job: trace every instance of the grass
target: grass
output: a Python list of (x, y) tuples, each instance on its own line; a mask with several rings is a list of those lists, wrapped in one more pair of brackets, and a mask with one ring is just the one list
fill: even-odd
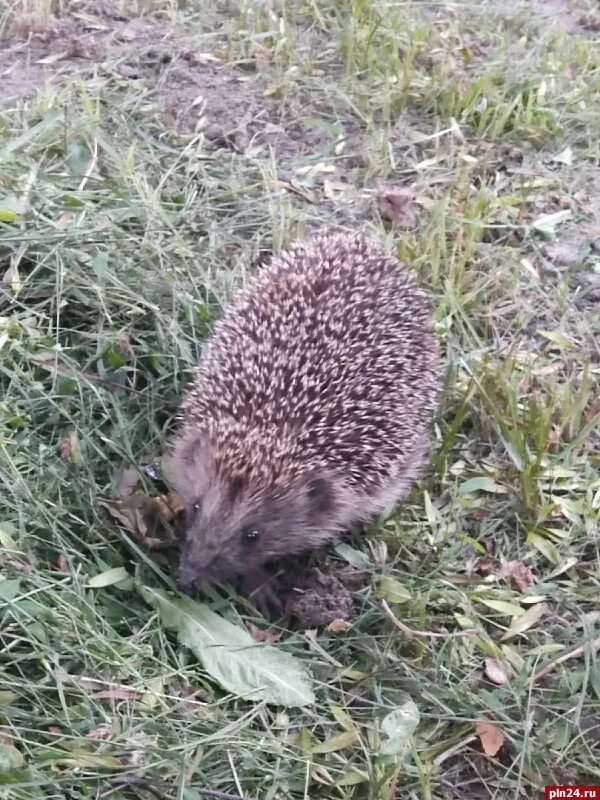
[[(126, 797), (109, 779), (122, 772), (167, 783), (163, 795), (191, 800), (207, 796), (193, 786), (266, 800), (301, 798), (532, 798), (547, 783), (600, 783), (599, 545), (598, 406), (598, 283), (599, 60), (594, 32), (547, 27), (547, 19), (496, 4), (325, 2), (227, 6), (158, 2), (139, 8), (185, 27), (200, 52), (217, 52), (262, 86), (289, 120), (306, 119), (325, 134), (309, 152), (206, 150), (200, 135), (179, 136), (163, 125), (147, 93), (118, 75), (116, 55), (104, 54), (97, 67), (61, 86), (49, 85), (36, 99), (5, 104), (0, 114), (0, 747), (0, 798)], [(347, 633), (290, 631), (281, 646), (309, 663), (317, 686), (318, 705), (300, 712), (244, 702), (218, 689), (129, 584), (89, 589), (89, 577), (121, 565), (148, 585), (162, 586), (164, 577), (95, 501), (113, 490), (121, 469), (157, 461), (202, 338), (261, 250), (282, 247), (311, 228), (331, 223), (366, 228), (395, 248), (429, 290), (448, 365), (428, 473), (395, 516), (352, 544), (371, 558), (372, 583), (358, 593), (358, 614)], [(376, 213), (376, 189), (381, 182), (411, 184), (424, 207), (415, 231), (390, 231)], [(409, 696), (417, 704), (421, 719), (404, 758), (381, 755), (382, 719)], [(412, 630), (447, 633), (442, 638), (401, 633), (383, 611), (376, 589), (384, 577), (396, 588), (394, 614)], [(522, 561), (537, 581), (523, 593), (498, 575), (499, 563)], [(489, 719), (506, 739), (500, 754), (483, 754), (476, 724)], [(508, 679), (498, 686), (485, 677), (485, 658), (499, 662)], [(222, 602), (214, 608), (243, 624), (253, 613)], [(519, 634), (502, 637), (524, 610), (532, 619)], [(567, 261), (556, 255), (558, 244), (576, 254)], [(150, 797), (140, 785), (128, 791)]]

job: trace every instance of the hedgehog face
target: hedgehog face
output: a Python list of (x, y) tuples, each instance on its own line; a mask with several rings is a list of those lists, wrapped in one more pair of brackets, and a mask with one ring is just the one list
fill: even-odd
[(320, 545), (332, 537), (331, 525), (336, 508), (335, 484), (331, 477), (307, 471), (298, 473), (285, 482), (248, 472), (234, 474), (223, 467), (215, 456), (214, 445), (198, 439), (178, 444), (170, 463), (170, 471), (176, 489), (186, 505), (186, 529), (181, 549), (178, 582), (182, 590), (190, 592), (207, 584), (224, 581), (259, 570), (262, 565), (278, 557)]

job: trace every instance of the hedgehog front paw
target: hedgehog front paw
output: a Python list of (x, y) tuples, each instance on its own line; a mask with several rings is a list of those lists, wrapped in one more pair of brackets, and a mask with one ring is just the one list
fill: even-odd
[(249, 599), (260, 613), (266, 618), (271, 619), (275, 619), (282, 616), (283, 610), (282, 603), (278, 595), (276, 582), (274, 576), (270, 575), (265, 570), (259, 570), (250, 573), (243, 577), (241, 584), (241, 594)]

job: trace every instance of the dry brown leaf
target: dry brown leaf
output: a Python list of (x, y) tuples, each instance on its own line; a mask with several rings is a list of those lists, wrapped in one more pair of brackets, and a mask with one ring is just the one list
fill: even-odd
[(68, 560), (65, 554), (60, 554), (57, 559), (56, 567), (58, 571), (65, 572), (69, 571), (69, 565)]
[(2, 560), (13, 569), (19, 572), (30, 575), (36, 571), (35, 566), (30, 562), (23, 558), (9, 556)]
[(63, 462), (70, 462), (75, 464), (79, 464), (81, 460), (81, 456), (80, 443), (77, 431), (71, 431), (67, 437), (62, 441), (59, 447), (60, 457)]
[(116, 688), (101, 690), (90, 694), (91, 699), (131, 700), (138, 700), (143, 697), (143, 693), (137, 690), (124, 688)]
[(128, 361), (135, 361), (136, 355), (127, 332), (122, 330), (117, 333), (114, 343), (114, 349), (120, 356)]
[(138, 492), (134, 493), (120, 500), (110, 500), (99, 498), (98, 503), (103, 506), (114, 520), (137, 538), (147, 549), (165, 549), (174, 545), (176, 537), (160, 523), (172, 523), (183, 510), (183, 504), (177, 495), (173, 493), (157, 497), (148, 496)]
[(499, 576), (512, 583), (519, 592), (524, 593), (535, 583), (535, 579), (530, 569), (522, 562), (516, 560), (505, 562), (499, 573)]
[(179, 496), (176, 493), (172, 492), (171, 493), (154, 498), (154, 503), (158, 516), (165, 521), (169, 522), (171, 521), (185, 510), (185, 505)]
[(115, 732), (112, 725), (103, 725), (105, 726), (100, 726), (88, 732), (86, 738), (93, 740), (103, 741), (111, 738)]
[(278, 632), (272, 629), (263, 630), (249, 621), (246, 626), (253, 639), (258, 642), (271, 644), (277, 642), (281, 639), (282, 633), (281, 631)]
[(327, 630), (333, 633), (342, 633), (347, 631), (351, 629), (352, 625), (349, 621), (342, 619), (335, 619), (327, 626)]
[(502, 685), (508, 682), (509, 678), (503, 664), (499, 661), (488, 656), (484, 661), (484, 672), (487, 678), (493, 683), (497, 685)]
[(380, 188), (377, 196), (377, 200), (379, 212), (382, 218), (391, 222), (394, 226), (409, 229), (416, 228), (419, 210), (416, 198), (412, 190), (406, 187), (384, 186)]
[(478, 574), (484, 575), (495, 574), (497, 571), (498, 563), (495, 559), (487, 557), (478, 558), (475, 564), (475, 569)]
[(179, 695), (181, 699), (180, 707), (182, 712), (188, 714), (196, 713), (204, 708), (210, 702), (210, 698), (206, 691), (200, 687), (185, 683), (180, 686), (179, 691)]
[(480, 740), (482, 748), (486, 755), (492, 757), (496, 756), (504, 744), (507, 739), (500, 729), (490, 722), (486, 720), (482, 720), (476, 723), (476, 733)]

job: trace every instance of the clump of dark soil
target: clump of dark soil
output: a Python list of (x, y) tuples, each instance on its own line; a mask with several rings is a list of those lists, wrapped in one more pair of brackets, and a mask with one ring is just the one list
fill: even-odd
[(296, 580), (284, 591), (286, 615), (293, 617), (301, 628), (310, 628), (326, 626), (335, 621), (349, 621), (355, 615), (354, 592), (366, 584), (369, 579), (368, 574), (349, 567), (342, 568), (333, 564), (325, 564), (321, 567), (315, 567), (303, 574), (298, 575)]
[(233, 68), (206, 50), (206, 44), (153, 17), (131, 17), (118, 11), (113, 4), (74, 0), (64, 11), (52, 17), (46, 28), (23, 39), (0, 42), (0, 108), (34, 97), (48, 86), (58, 86), (76, 77), (96, 84), (109, 76), (123, 89), (156, 105), (159, 119), (174, 137), (202, 134), (208, 149), (223, 147), (245, 152), (250, 146), (260, 149), (272, 147), (280, 156), (301, 155), (327, 143), (327, 134), (304, 123), (292, 106), (263, 96), (267, 81), (262, 75)]

